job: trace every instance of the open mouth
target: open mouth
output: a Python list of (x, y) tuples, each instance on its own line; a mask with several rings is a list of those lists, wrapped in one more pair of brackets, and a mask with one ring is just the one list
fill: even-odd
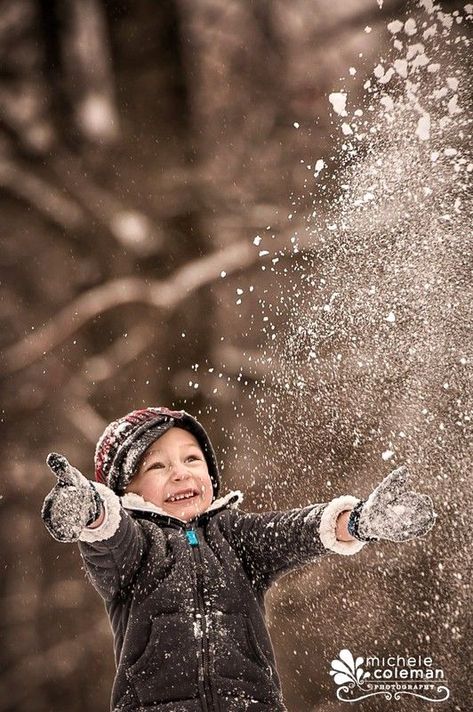
[(166, 499), (166, 503), (177, 503), (181, 502), (188, 501), (195, 499), (200, 494), (194, 489), (188, 489), (170, 496)]

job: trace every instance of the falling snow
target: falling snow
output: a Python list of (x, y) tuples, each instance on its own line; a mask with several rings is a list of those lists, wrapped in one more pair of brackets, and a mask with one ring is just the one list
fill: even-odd
[[(395, 554), (396, 567), (403, 571), (395, 580), (406, 595), (425, 584), (426, 606), (407, 612), (410, 621), (419, 621), (414, 645), (427, 650), (434, 640), (439, 651), (443, 647), (435, 633), (441, 624), (445, 632), (444, 661), (451, 653), (452, 642), (462, 640), (458, 618), (466, 615), (466, 591), (453, 572), (468, 568), (468, 543), (463, 533), (468, 531), (473, 498), (467, 480), (470, 467), (471, 419), (471, 276), (472, 254), (470, 225), (473, 163), (470, 144), (469, 80), (465, 59), (472, 53), (460, 22), (426, 0), (415, 17), (398, 18), (387, 25), (392, 49), (372, 63), (371, 76), (364, 81), (365, 96), (358, 103), (342, 85), (328, 95), (328, 108), (339, 131), (338, 153), (307, 183), (315, 198), (304, 237), (312, 250), (295, 253), (294, 265), (273, 273), (278, 284), (289, 278), (289, 285), (273, 300), (260, 301), (268, 343), (258, 365), (265, 374), (252, 395), (262, 435), (270, 445), (265, 470), (267, 504), (277, 505), (282, 487), (296, 502), (327, 499), (344, 491), (365, 496), (387, 471), (402, 463), (407, 463), (419, 490), (430, 494), (442, 513), (438, 526), (416, 551), (417, 561), (428, 555), (442, 560), (435, 577), (423, 580), (424, 570), (409, 567), (414, 551), (403, 561), (402, 552)], [(373, 555), (373, 570), (367, 575), (372, 586), (381, 586), (375, 577), (394, 577), (382, 550)], [(338, 593), (330, 600), (335, 609), (351, 607)], [(373, 605), (373, 626), (378, 614)]]

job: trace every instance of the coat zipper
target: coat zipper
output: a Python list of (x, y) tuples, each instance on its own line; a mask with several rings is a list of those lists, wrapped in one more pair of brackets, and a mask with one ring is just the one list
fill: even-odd
[[(203, 674), (203, 693), (202, 700), (204, 712), (219, 712), (220, 709), (214, 697), (210, 677), (209, 653), (206, 634), (207, 630), (207, 620), (206, 616), (201, 573), (203, 566), (197, 531), (194, 528), (193, 524), (186, 524), (170, 516), (165, 518), (167, 525), (177, 529), (183, 530), (192, 551), (196, 571), (197, 585), (197, 600), (201, 624), (202, 640), (201, 647)], [(204, 519), (205, 513), (196, 520), (197, 525)], [(158, 514), (157, 516), (160, 520), (163, 516)]]
[(203, 681), (205, 700), (207, 703), (207, 697), (210, 702), (210, 710), (215, 711), (217, 707), (214, 700), (210, 680), (210, 674), (209, 655), (207, 633), (207, 619), (206, 615), (202, 576), (203, 566), (197, 531), (191, 527), (186, 527), (185, 532), (186, 537), (191, 547), (194, 561), (196, 565), (197, 589), (197, 596), (201, 627), (201, 647), (203, 667)]

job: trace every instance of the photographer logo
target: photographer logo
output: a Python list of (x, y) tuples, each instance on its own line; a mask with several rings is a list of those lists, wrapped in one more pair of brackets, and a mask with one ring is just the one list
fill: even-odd
[(337, 687), (336, 694), (339, 701), (351, 703), (381, 694), (387, 700), (399, 700), (402, 695), (408, 695), (432, 702), (445, 702), (450, 695), (442, 668), (434, 667), (432, 657), (419, 655), (411, 656), (390, 655), (386, 656), (369, 655), (355, 658), (347, 648), (339, 651), (338, 658), (332, 660), (330, 673)]

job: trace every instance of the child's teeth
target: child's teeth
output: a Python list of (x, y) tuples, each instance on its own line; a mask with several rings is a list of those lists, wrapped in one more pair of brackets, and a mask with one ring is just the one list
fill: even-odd
[(194, 493), (188, 493), (188, 494), (176, 496), (177, 497), (172, 497), (171, 496), (170, 501), (176, 501), (182, 499), (190, 498), (194, 496)]

